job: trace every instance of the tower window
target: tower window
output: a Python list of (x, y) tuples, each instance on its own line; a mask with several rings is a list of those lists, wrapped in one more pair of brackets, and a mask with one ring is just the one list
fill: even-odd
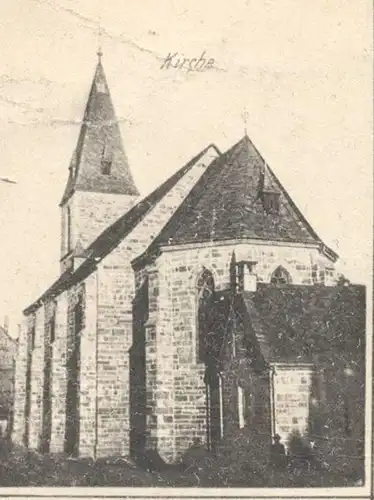
[(103, 175), (110, 175), (111, 171), (112, 161), (112, 156), (108, 151), (106, 147), (107, 146), (104, 146), (102, 154), (101, 165), (101, 170)]
[(106, 175), (110, 175), (111, 169), (112, 161), (107, 159), (102, 159), (101, 164), (102, 170), (102, 174)]
[(279, 266), (272, 274), (270, 282), (275, 285), (283, 285), (290, 284), (291, 282), (291, 278), (289, 273), (281, 266)]
[(268, 213), (278, 214), (279, 212), (279, 198), (280, 194), (276, 192), (266, 191), (264, 192), (263, 193), (263, 203), (265, 211)]

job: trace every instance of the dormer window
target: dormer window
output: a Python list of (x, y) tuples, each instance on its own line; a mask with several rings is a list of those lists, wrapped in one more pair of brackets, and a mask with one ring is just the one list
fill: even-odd
[(279, 212), (279, 199), (280, 193), (273, 191), (264, 191), (263, 194), (263, 205), (266, 212), (269, 213), (278, 214)]
[(112, 155), (108, 152), (106, 147), (104, 145), (103, 154), (102, 152), (101, 166), (102, 174), (105, 175), (110, 175), (111, 171), (112, 161)]

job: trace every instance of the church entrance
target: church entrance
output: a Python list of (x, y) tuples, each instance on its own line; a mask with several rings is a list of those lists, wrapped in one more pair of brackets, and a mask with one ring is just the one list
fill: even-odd
[(74, 328), (67, 354), (67, 383), (66, 406), (65, 444), (64, 449), (65, 453), (71, 456), (78, 456), (79, 450), (79, 437), (80, 417), (79, 413), (80, 375), (80, 357), (82, 321), (82, 305), (80, 300), (74, 309)]

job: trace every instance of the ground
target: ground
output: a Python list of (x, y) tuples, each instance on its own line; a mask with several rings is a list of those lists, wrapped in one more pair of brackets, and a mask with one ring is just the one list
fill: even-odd
[(247, 456), (236, 462), (232, 462), (232, 456), (222, 453), (214, 455), (198, 447), (191, 449), (184, 457), (183, 464), (163, 467), (158, 465), (157, 470), (149, 470), (149, 460), (136, 464), (133, 460), (124, 458), (111, 458), (95, 461), (88, 459), (73, 460), (61, 455), (43, 455), (33, 452), (28, 452), (20, 448), (12, 447), (8, 442), (2, 442), (0, 464), (0, 486), (101, 486), (144, 487), (148, 486), (171, 487), (276, 487), (349, 486), (362, 484), (360, 477), (354, 470), (330, 470), (317, 467), (308, 467), (299, 464), (286, 471), (274, 471), (261, 460), (251, 463)]

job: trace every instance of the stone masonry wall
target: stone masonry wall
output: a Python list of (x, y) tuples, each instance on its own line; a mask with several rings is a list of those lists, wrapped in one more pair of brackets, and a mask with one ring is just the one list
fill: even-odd
[[(175, 394), (174, 373), (175, 354), (174, 345), (170, 340), (172, 336), (172, 321), (170, 308), (162, 308), (160, 304), (166, 304), (170, 301), (169, 296), (170, 290), (166, 282), (166, 276), (160, 268), (153, 268), (148, 271), (149, 297), (149, 317), (146, 328), (146, 397), (148, 441), (145, 445), (149, 448), (157, 449), (163, 458), (168, 461), (175, 459), (174, 424), (179, 425), (184, 416), (177, 414), (175, 400), (182, 396)], [(183, 399), (188, 399), (188, 385), (186, 385)]]
[(98, 324), (97, 369), (98, 385), (97, 389), (98, 429), (98, 443), (97, 452), (98, 456), (127, 454), (129, 447), (129, 351), (132, 340), (132, 327), (131, 304), (127, 299), (127, 295), (133, 288), (133, 279), (128, 273), (124, 273), (121, 268), (106, 266), (99, 269), (98, 276), (99, 289), (98, 306)]
[(290, 435), (294, 432), (299, 432), (301, 436), (307, 434), (309, 427), (309, 405), (313, 370), (312, 366), (296, 366), (290, 365), (280, 366), (275, 365), (273, 368), (274, 372), (273, 381), (273, 403), (272, 407), (273, 417), (273, 435), (277, 433), (281, 436), (282, 441), (286, 446)]
[[(168, 390), (154, 392), (158, 394), (157, 405), (153, 405), (153, 415), (148, 417), (158, 424), (156, 436), (160, 453), (167, 459), (175, 459), (177, 452), (183, 452), (191, 443), (192, 437), (198, 437), (204, 441), (206, 437), (204, 366), (197, 362), (197, 336), (196, 327), (197, 297), (196, 282), (205, 265), (214, 275), (216, 290), (229, 288), (230, 278), (230, 263), (232, 251), (235, 250), (237, 260), (253, 260), (258, 262), (256, 269), (259, 282), (269, 282), (273, 271), (281, 264), (290, 273), (293, 284), (313, 284), (318, 279), (318, 263), (322, 258), (317, 249), (282, 244), (266, 245), (250, 243), (232, 244), (204, 246), (181, 249), (168, 249), (155, 261), (158, 279), (150, 283), (149, 295), (157, 298), (157, 303), (153, 307), (153, 331), (150, 326), (148, 333), (154, 337), (153, 344), (147, 344), (150, 356), (152, 350), (151, 372), (147, 373), (147, 384), (155, 383), (157, 388), (159, 379)], [(173, 407), (174, 415), (170, 415), (160, 423), (163, 413), (162, 407)], [(172, 373), (170, 377), (169, 359), (173, 359)], [(170, 399), (172, 393), (175, 397), (171, 403)], [(171, 450), (168, 446), (172, 442)]]
[[(79, 454), (82, 456), (96, 456), (97, 432), (96, 407), (97, 395), (96, 363), (97, 361), (97, 285), (98, 273), (94, 273), (89, 276), (85, 282), (85, 309), (83, 329), (81, 332), (80, 357), (80, 427)], [(75, 301), (78, 294), (83, 292), (82, 288), (77, 287)]]
[(50, 447), (51, 453), (61, 453), (64, 449), (65, 427), (66, 383), (67, 379), (66, 374), (66, 358), (67, 336), (67, 317), (68, 299), (66, 291), (57, 298), (55, 321), (55, 339), (52, 348), (52, 425)]
[(28, 336), (34, 322), (34, 318), (31, 314), (28, 318), (24, 318), (22, 324), (18, 341), (18, 348), (16, 357), (15, 374), (15, 384), (14, 388), (15, 392), (14, 403), (14, 409), (12, 439), (13, 442), (19, 445), (24, 445), (25, 425), (26, 425), (25, 418), (26, 390), (26, 376), (28, 352)]
[[(55, 339), (51, 347), (52, 366), (51, 385), (51, 428), (50, 449), (51, 453), (59, 453), (64, 451), (65, 432), (66, 427), (67, 351), (72, 348), (72, 341), (74, 329), (74, 307), (79, 297), (84, 296), (85, 310), (83, 328), (81, 332), (80, 383), (79, 411), (80, 415), (80, 438), (79, 447), (81, 456), (93, 456), (95, 451), (96, 435), (95, 403), (96, 397), (96, 310), (97, 296), (96, 273), (92, 273), (83, 286), (79, 284), (56, 298), (56, 305), (52, 302), (38, 309), (35, 316), (36, 331), (35, 338), (35, 345), (32, 355), (31, 398), (29, 445), (30, 449), (39, 449), (41, 443), (42, 431), (44, 367), (44, 355), (48, 340), (45, 336), (49, 331), (49, 322), (54, 306), (56, 311), (55, 332)], [(14, 442), (22, 443), (25, 426), (25, 385), (27, 358), (27, 342), (26, 335), (27, 329), (24, 329), (16, 366), (17, 366), (16, 387), (18, 391), (15, 406), (15, 419), (13, 436)], [(28, 320), (28, 329), (30, 332), (33, 318), (31, 314)]]
[[(82, 387), (85, 374), (82, 368), (82, 361), (84, 360), (84, 356), (82, 352), (82, 339), (85, 331), (86, 313), (85, 307), (86, 309), (85, 283), (79, 283), (67, 291), (68, 304), (67, 305), (67, 326), (66, 349), (67, 360), (74, 348), (75, 336), (75, 320), (74, 309), (80, 299), (84, 307), (83, 308), (82, 329), (79, 335), (81, 340), (80, 345), (79, 361), (78, 366), (79, 366), (77, 375), (78, 379), (77, 382), (79, 386), (77, 406), (78, 408), (79, 424), (78, 441), (79, 439), (78, 450), (80, 451), (82, 439), (83, 439), (82, 429), (81, 414), (82, 410), (81, 406), (84, 396), (81, 392)], [(69, 392), (69, 371), (66, 364), (67, 387)], [(65, 426), (67, 425), (66, 420), (66, 414), (65, 417)]]
[[(94, 323), (94, 279), (90, 277), (86, 280), (87, 298), (91, 305), (87, 304), (89, 327), (85, 328), (82, 338), (82, 373), (87, 372), (87, 378), (82, 378), (80, 443), (81, 454), (93, 455), (93, 405), (96, 395), (93, 389), (93, 366), (97, 362), (92, 350), (94, 330), (98, 334), (97, 351), (98, 371), (97, 396), (98, 420), (95, 424), (97, 435), (97, 456), (116, 453), (126, 454), (129, 450), (129, 360), (128, 351), (132, 342), (132, 300), (134, 296), (134, 274), (130, 261), (144, 251), (187, 195), (217, 153), (211, 148), (150, 212), (130, 235), (121, 242), (118, 247), (99, 264), (97, 316), (96, 329)], [(66, 351), (73, 326), (72, 310), (78, 286), (57, 298), (56, 340), (53, 349), (53, 365), (54, 373), (52, 379), (53, 393), (51, 451), (62, 451), (65, 427), (66, 375)], [(119, 195), (77, 192), (70, 202), (72, 221), (72, 247), (80, 240), (83, 249), (104, 229), (131, 207), (135, 200)], [(32, 447), (38, 447), (41, 421), (41, 385), (39, 396), (36, 380), (42, 381), (43, 369), (43, 353), (40, 347), (33, 356), (33, 387), (32, 414), (37, 414), (33, 426)], [(21, 391), (16, 403), (17, 411), (14, 434), (19, 441), (22, 433), (24, 414)], [(25, 372), (26, 356), (24, 351), (17, 362), (17, 387), (22, 388), (22, 372)], [(44, 330), (44, 320), (37, 333), (42, 341)], [(44, 314), (38, 310), (37, 315)], [(65, 230), (62, 223), (63, 235)]]
[(105, 229), (113, 223), (133, 206), (138, 197), (118, 194), (82, 192), (77, 191), (74, 195), (73, 204), (74, 236), (73, 241), (75, 244), (80, 241), (84, 249)]
[(40, 307), (36, 312), (35, 319), (35, 340), (34, 349), (32, 353), (31, 400), (30, 418), (29, 427), (29, 448), (34, 449), (38, 449), (40, 444), (42, 417), (42, 404), (44, 360), (44, 307)]
[(10, 338), (8, 334), (0, 330), (0, 410), (8, 415), (8, 423), (6, 428), (6, 432), (9, 433), (9, 424), (11, 424), (13, 406), (14, 390), (14, 364), (17, 345), (15, 341)]
[[(67, 244), (67, 208), (70, 208), (71, 217), (70, 250), (74, 249), (79, 242), (82, 250), (86, 249), (102, 231), (108, 227), (131, 208), (137, 200), (137, 197), (118, 194), (87, 192), (76, 191), (72, 197), (61, 209), (61, 258), (63, 258), (62, 267), (63, 271), (70, 259), (67, 257), (69, 250)], [(83, 260), (78, 259), (78, 264)]]
[(190, 191), (213, 158), (210, 149), (151, 211), (145, 217), (137, 226), (99, 265), (98, 336), (99, 340), (98, 351), (98, 374), (99, 380), (98, 391), (98, 457), (110, 454), (129, 454), (129, 434), (130, 430), (129, 411), (129, 350), (132, 344), (132, 302), (135, 295), (135, 281), (131, 261), (143, 252), (168, 221), (170, 217)]

